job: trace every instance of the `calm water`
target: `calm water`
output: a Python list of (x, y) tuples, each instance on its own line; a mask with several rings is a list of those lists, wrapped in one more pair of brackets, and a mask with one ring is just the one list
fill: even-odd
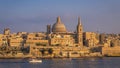
[(42, 59), (43, 62), (41, 63), (31, 63), (27, 62), (30, 60), (26, 59), (0, 59), (0, 68), (120, 68), (120, 57), (109, 57), (105, 58), (87, 58), (73, 59)]

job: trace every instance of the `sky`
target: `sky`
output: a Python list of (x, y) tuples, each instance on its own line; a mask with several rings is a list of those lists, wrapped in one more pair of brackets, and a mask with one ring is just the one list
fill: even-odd
[(61, 18), (61, 20), (65, 25), (68, 31), (73, 32), (77, 29), (76, 28), (78, 21), (78, 17), (80, 16), (84, 31), (87, 32), (91, 32), (108, 33), (120, 33), (120, 6), (120, 0), (0, 0), (0, 33), (3, 33), (4, 28), (10, 28), (11, 30), (11, 32), (46, 32), (46, 25), (49, 24), (53, 25), (56, 21), (56, 19), (59, 15)]

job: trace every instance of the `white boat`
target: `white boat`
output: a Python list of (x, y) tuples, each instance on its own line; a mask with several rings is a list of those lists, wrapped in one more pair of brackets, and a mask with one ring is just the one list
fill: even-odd
[(41, 63), (42, 61), (43, 60), (33, 59), (28, 62), (33, 63)]

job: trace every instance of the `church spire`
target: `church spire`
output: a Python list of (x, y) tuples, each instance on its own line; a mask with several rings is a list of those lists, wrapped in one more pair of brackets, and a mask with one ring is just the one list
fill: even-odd
[(78, 21), (77, 30), (77, 42), (79, 46), (83, 46), (83, 30), (81, 22), (80, 17), (78, 17)]
[(61, 20), (59, 15), (57, 18), (57, 23), (61, 23)]
[(78, 25), (82, 25), (81, 22), (80, 17), (78, 17)]

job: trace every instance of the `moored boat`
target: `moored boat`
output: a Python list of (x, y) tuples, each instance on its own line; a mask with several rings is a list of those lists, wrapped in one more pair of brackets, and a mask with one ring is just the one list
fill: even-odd
[(43, 61), (39, 59), (33, 59), (28, 62), (33, 63), (41, 63)]

